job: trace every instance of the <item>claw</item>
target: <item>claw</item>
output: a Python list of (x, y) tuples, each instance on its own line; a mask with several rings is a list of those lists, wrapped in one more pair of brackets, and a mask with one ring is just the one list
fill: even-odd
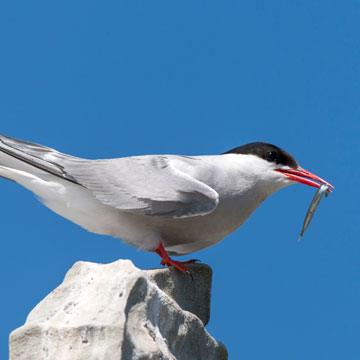
[(166, 266), (172, 266), (179, 270), (181, 272), (187, 275), (190, 275), (193, 281), (193, 277), (191, 273), (187, 268), (185, 264), (195, 263), (200, 260), (196, 259), (190, 260), (183, 262), (178, 261), (171, 259), (164, 248), (162, 243), (160, 243), (158, 247), (154, 250), (162, 259), (160, 263), (161, 265)]

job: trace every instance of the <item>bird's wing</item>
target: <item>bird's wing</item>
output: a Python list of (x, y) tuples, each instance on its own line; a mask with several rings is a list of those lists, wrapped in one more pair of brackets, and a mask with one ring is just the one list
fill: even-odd
[[(0, 135), (0, 164), (6, 166), (20, 170), (27, 170), (32, 167), (33, 173), (38, 172), (42, 172), (49, 173), (54, 175), (76, 183), (76, 180), (64, 172), (62, 162), (69, 160), (82, 160), (82, 159), (63, 154), (51, 148), (45, 146), (8, 137), (4, 135)], [(9, 156), (8, 158), (4, 158), (1, 154), (5, 154)]]
[(90, 190), (103, 203), (124, 211), (151, 216), (168, 218), (185, 217), (208, 214), (214, 210), (218, 203), (218, 193), (207, 185), (176, 168), (171, 157), (155, 155), (104, 160), (88, 160), (83, 162), (75, 161), (66, 161), (64, 165), (64, 171), (72, 178)]
[(34, 169), (34, 173), (38, 171), (48, 173), (86, 187), (103, 203), (124, 211), (156, 217), (186, 217), (206, 214), (212, 212), (218, 204), (218, 193), (207, 185), (178, 169), (174, 166), (173, 158), (181, 159), (183, 157), (161, 156), (143, 156), (104, 160), (88, 160), (67, 155), (45, 146), (23, 141), (0, 135), (0, 153), (4, 153), (16, 160), (8, 165), (9, 160), (3, 164), (0, 155), (0, 164), (12, 167), (22, 170), (22, 164), (24, 164), (24, 170)]

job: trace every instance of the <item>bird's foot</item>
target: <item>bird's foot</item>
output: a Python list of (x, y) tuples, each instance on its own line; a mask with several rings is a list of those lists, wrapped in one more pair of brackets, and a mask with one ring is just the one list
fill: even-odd
[(197, 259), (185, 261), (183, 262), (174, 260), (169, 257), (170, 258), (166, 260), (162, 259), (160, 263), (161, 265), (166, 266), (172, 266), (179, 270), (180, 271), (186, 274), (191, 275), (190, 271), (187, 268), (185, 264), (188, 264), (195, 263), (198, 261)]
[(195, 263), (200, 260), (195, 259), (182, 262), (171, 259), (164, 248), (162, 243), (160, 243), (158, 247), (154, 250), (162, 259), (160, 263), (161, 265), (170, 267), (171, 266), (175, 267), (177, 269), (181, 272), (188, 275), (191, 275), (191, 273), (188, 269), (185, 264), (188, 264)]

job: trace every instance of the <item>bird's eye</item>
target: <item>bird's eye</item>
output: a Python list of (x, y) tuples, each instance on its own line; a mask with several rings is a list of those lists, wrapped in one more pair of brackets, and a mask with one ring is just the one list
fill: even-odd
[(265, 155), (265, 159), (268, 161), (272, 162), (276, 160), (277, 157), (275, 152), (267, 152)]

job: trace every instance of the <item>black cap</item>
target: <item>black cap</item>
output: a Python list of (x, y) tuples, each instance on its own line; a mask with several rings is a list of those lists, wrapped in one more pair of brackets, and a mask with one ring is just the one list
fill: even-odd
[(260, 158), (270, 162), (274, 162), (278, 164), (284, 165), (294, 169), (298, 169), (299, 165), (293, 156), (284, 150), (274, 145), (268, 143), (262, 142), (255, 142), (246, 144), (233, 149), (223, 153), (224, 154), (245, 154), (258, 156)]

